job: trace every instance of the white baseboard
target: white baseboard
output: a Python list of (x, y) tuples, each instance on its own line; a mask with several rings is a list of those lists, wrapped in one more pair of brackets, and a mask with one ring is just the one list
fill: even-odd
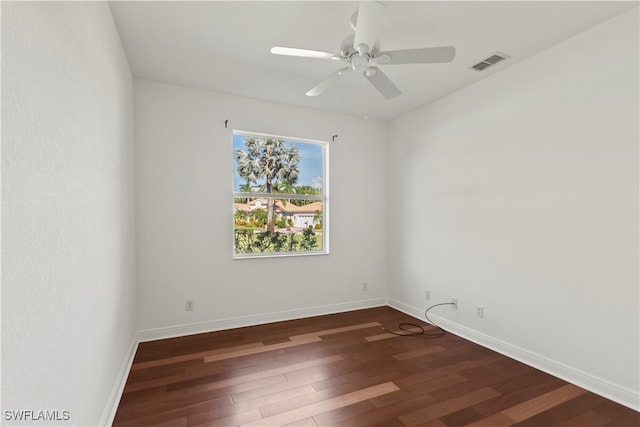
[[(473, 342), (557, 377), (637, 411), (640, 411), (640, 395), (634, 391), (581, 371), (522, 348), (448, 320), (431, 312), (428, 317), (445, 330)], [(423, 309), (416, 308), (393, 299), (388, 299), (388, 305), (413, 317), (425, 321)]]
[(119, 403), (135, 356), (138, 347), (139, 341), (137, 333), (133, 335), (126, 357), (123, 362), (119, 372), (100, 420), (99, 426), (111, 426), (114, 420)]
[(139, 342), (143, 342), (216, 331), (263, 324), (303, 318), (350, 311), (388, 305), (385, 298), (370, 299), (352, 302), (320, 306), (247, 316), (222, 319), (205, 322), (158, 328), (143, 330), (138, 332)]

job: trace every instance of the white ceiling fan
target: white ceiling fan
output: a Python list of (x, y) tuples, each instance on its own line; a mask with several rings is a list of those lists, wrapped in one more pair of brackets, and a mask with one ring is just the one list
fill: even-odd
[(380, 70), (379, 65), (440, 63), (451, 62), (455, 56), (455, 50), (454, 46), (434, 47), (388, 51), (380, 51), (378, 36), (386, 6), (382, 2), (371, 0), (362, 0), (359, 5), (358, 11), (352, 16), (350, 21), (354, 34), (349, 35), (342, 43), (339, 54), (329, 52), (277, 46), (271, 49), (271, 54), (299, 57), (336, 60), (349, 64), (330, 75), (306, 93), (307, 96), (316, 96), (321, 94), (331, 86), (353, 71), (362, 72), (363, 76), (387, 99), (395, 98), (401, 94), (400, 89)]

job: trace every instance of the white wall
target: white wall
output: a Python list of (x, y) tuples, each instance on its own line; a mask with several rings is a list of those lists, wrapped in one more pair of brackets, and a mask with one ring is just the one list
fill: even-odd
[[(639, 111), (638, 86), (638, 8), (596, 27), (391, 123), (390, 130), (390, 204), (395, 210), (390, 215), (390, 295), (394, 305), (419, 316), (428, 304), (460, 299), (457, 312), (447, 306), (434, 309), (434, 316), (460, 333), (567, 377), (637, 408), (639, 384), (638, 171)], [(484, 319), (474, 317), (476, 305), (484, 305)], [(432, 301), (425, 301), (424, 290), (431, 289)]]
[[(107, 2), (2, 2), (2, 408), (3, 425), (94, 425), (107, 420), (131, 346), (135, 329), (133, 177), (133, 80)], [(15, 423), (7, 421), (4, 410), (69, 410), (70, 420), (63, 422), (40, 421)]]
[[(264, 102), (202, 90), (136, 79), (136, 144), (137, 280), (139, 287), (139, 325), (144, 339), (349, 309), (385, 303), (387, 276), (387, 185), (386, 162), (387, 127), (385, 123)], [(233, 260), (232, 211), (232, 129), (327, 141), (337, 133), (336, 143), (330, 142), (330, 255)], [(194, 300), (195, 311), (185, 312), (186, 299)], [(370, 285), (367, 293), (362, 290), (363, 281)], [(225, 130), (224, 121), (229, 119), (229, 127)]]

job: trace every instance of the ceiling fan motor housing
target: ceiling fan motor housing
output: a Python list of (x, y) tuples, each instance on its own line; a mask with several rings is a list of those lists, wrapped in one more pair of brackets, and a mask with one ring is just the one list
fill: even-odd
[[(345, 57), (349, 57), (353, 55), (358, 53), (358, 51), (354, 46), (355, 34), (351, 34), (342, 41), (340, 49), (340, 54)], [(370, 56), (373, 57), (375, 53), (380, 51), (380, 46), (377, 40), (375, 44), (369, 51)]]

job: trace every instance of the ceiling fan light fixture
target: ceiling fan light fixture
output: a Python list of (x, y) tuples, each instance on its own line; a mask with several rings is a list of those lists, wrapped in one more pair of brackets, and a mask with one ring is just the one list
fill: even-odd
[(354, 71), (360, 71), (365, 70), (369, 63), (369, 57), (366, 55), (353, 55), (350, 59), (351, 62), (351, 66)]

